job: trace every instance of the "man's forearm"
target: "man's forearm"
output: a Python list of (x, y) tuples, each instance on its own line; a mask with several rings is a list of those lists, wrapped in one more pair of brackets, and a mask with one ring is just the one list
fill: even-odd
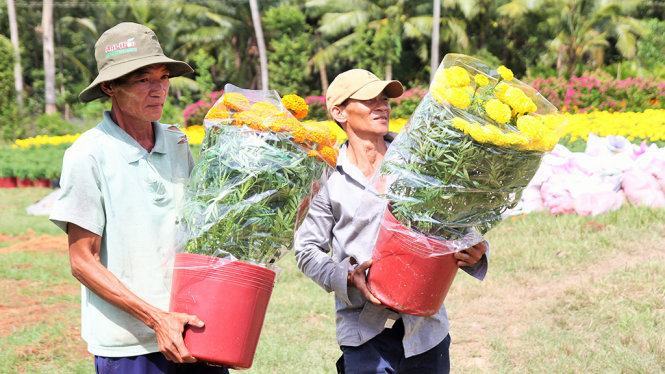
[(84, 259), (72, 260), (72, 273), (83, 285), (103, 299), (115, 306), (130, 314), (148, 326), (154, 328), (155, 320), (160, 311), (140, 298), (130, 290), (112, 273), (97, 260), (94, 257), (89, 259)]

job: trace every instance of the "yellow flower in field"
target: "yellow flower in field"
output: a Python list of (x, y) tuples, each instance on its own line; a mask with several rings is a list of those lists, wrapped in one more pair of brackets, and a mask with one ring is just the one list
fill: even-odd
[(189, 144), (197, 145), (201, 144), (204, 137), (205, 133), (204, 127), (200, 125), (191, 125), (181, 130), (186, 134)]
[(470, 85), (470, 76), (466, 69), (459, 66), (454, 66), (449, 68), (445, 68), (439, 71), (439, 73), (435, 76), (434, 80), (437, 84), (448, 87), (462, 87)]
[(497, 99), (490, 99), (485, 103), (484, 107), (485, 111), (490, 118), (500, 124), (504, 124), (510, 121), (512, 113), (510, 107)]
[(506, 83), (500, 82), (495, 86), (494, 91), (495, 94), (498, 99), (505, 103), (506, 103), (505, 98), (505, 94), (507, 90), (510, 86)]
[(514, 76), (512, 71), (508, 68), (502, 65), (497, 68), (497, 72), (501, 77), (504, 80), (509, 81), (513, 80)]
[(309, 107), (303, 98), (297, 95), (293, 94), (287, 94), (282, 98), (282, 102), (285, 108), (289, 110), (297, 119), (304, 119), (308, 114)]
[(442, 104), (446, 102), (460, 109), (465, 109), (469, 107), (471, 103), (471, 96), (467, 90), (463, 87), (435, 87), (431, 92), (434, 99), (438, 102)]
[(224, 95), (223, 104), (229, 109), (235, 111), (245, 111), (249, 109), (250, 105), (249, 101), (243, 94), (235, 92), (225, 92)]
[(502, 101), (509, 105), (517, 114), (521, 114), (535, 112), (537, 108), (534, 102), (520, 89), (516, 87), (508, 87), (503, 95)]
[(474, 76), (474, 80), (476, 84), (480, 87), (481, 87), (485, 86), (489, 84), (489, 79), (483, 74), (477, 74)]

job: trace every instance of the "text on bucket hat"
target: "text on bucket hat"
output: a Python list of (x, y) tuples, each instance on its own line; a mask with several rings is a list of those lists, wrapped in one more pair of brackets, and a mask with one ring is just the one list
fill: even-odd
[(98, 75), (92, 83), (78, 95), (81, 102), (88, 102), (105, 96), (99, 86), (102, 82), (114, 80), (146, 66), (156, 64), (164, 64), (170, 72), (170, 76), (174, 77), (193, 72), (193, 70), (187, 63), (171, 59), (165, 56), (154, 32), (146, 26), (129, 22), (119, 24), (104, 32), (95, 44), (95, 56), (97, 64)]
[(375, 74), (363, 69), (351, 69), (340, 74), (335, 78), (328, 88), (326, 95), (326, 103), (328, 110), (334, 106), (342, 103), (349, 98), (360, 100), (370, 100), (377, 96), (383, 91), (390, 98), (395, 98), (401, 96), (404, 90), (402, 84), (396, 80), (380, 80)]

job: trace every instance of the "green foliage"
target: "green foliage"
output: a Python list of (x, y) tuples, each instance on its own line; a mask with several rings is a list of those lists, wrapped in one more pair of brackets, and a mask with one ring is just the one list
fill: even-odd
[(268, 47), (270, 52), (268, 56), (269, 67), (269, 75), (271, 82), (271, 86), (283, 95), (294, 93), (301, 95), (308, 94), (309, 90), (305, 84), (309, 75), (307, 63), (312, 53), (312, 46), (310, 33), (311, 29), (307, 22), (304, 14), (298, 7), (290, 5), (281, 5), (268, 10), (263, 17), (263, 21), (267, 34), (271, 36)]
[(258, 133), (248, 128), (223, 125), (208, 130), (202, 145), (200, 154), (186, 190), (184, 220), (190, 240), (186, 247), (188, 252), (223, 256), (230, 254), (239, 259), (267, 264), (275, 261), (283, 250), (291, 247), (299, 204), (309, 191), (311, 182), (321, 174), (322, 164), (299, 149), (285, 134)]
[(645, 22), (648, 31), (647, 34), (638, 41), (638, 47), (637, 58), (641, 66), (651, 75), (658, 78), (665, 79), (665, 64), (663, 61), (663, 53), (665, 50), (665, 20), (651, 19)]
[(196, 76), (195, 80), (199, 87), (200, 92), (209, 92), (213, 91), (215, 86), (213, 78), (211, 72), (211, 67), (215, 64), (216, 60), (202, 49), (200, 49), (192, 56), (195, 66)]
[(55, 179), (59, 177), (62, 166), (62, 160), (66, 146), (47, 146), (38, 148), (16, 149), (5, 147), (0, 147), (0, 176), (13, 176), (25, 179)]
[(40, 115), (35, 121), (36, 135), (65, 135), (75, 133), (78, 129), (73, 125), (69, 122), (63, 119), (60, 114), (55, 113), (50, 115), (46, 114)]

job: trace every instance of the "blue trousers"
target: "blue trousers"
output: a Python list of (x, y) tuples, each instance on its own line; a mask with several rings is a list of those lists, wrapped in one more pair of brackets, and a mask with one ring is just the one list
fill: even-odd
[(421, 354), (405, 358), (402, 342), (404, 335), (404, 326), (400, 318), (391, 329), (385, 329), (378, 335), (367, 342), (357, 347), (341, 346), (343, 354), (337, 363), (338, 373), (349, 374), (382, 374), (386, 373), (405, 374), (409, 373), (418, 374), (437, 374), (450, 372), (449, 348), (451, 340), (449, 335), (435, 347)]
[(228, 374), (227, 368), (206, 365), (205, 363), (184, 364), (180, 364), (169, 361), (159, 352), (131, 357), (109, 357), (95, 356), (95, 365), (96, 373), (101, 374)]

